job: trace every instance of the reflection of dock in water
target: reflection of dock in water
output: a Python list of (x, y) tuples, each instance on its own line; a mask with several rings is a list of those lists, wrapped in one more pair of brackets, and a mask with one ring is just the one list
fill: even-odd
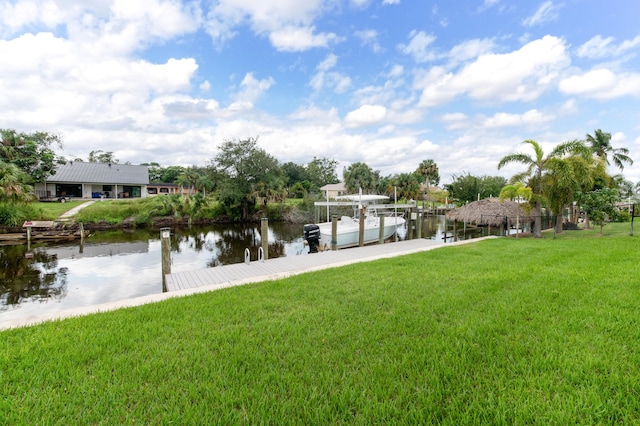
[(255, 261), (248, 264), (244, 263), (227, 265), (211, 268), (192, 271), (180, 272), (166, 275), (166, 288), (168, 292), (208, 286), (212, 289), (228, 287), (250, 283), (277, 279), (308, 272), (351, 264), (424, 251), (443, 246), (443, 242), (426, 239), (415, 239), (387, 244), (380, 244), (334, 251), (329, 251), (313, 254), (298, 256), (277, 258), (264, 261)]
[(81, 247), (79, 244), (67, 245), (61, 245), (43, 248), (49, 254), (56, 255), (57, 259), (70, 259), (114, 256), (132, 254), (149, 253), (149, 241), (136, 241), (138, 242), (114, 243), (99, 243), (93, 244), (85, 242)]

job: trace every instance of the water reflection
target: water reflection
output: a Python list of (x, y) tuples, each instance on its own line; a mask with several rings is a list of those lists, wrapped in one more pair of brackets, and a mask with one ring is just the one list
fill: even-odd
[[(14, 245), (0, 246), (0, 321), (26, 317), (160, 293), (162, 289), (160, 236), (158, 231), (136, 230), (95, 232), (80, 245), (80, 241), (40, 244), (28, 251), (26, 245)], [(244, 261), (244, 250), (249, 249), (252, 260), (256, 260), (258, 249), (262, 243), (259, 226), (212, 226), (185, 230), (179, 229), (173, 231), (170, 239), (172, 272), (177, 272), (200, 269)], [(268, 254), (269, 258), (307, 254), (302, 239), (301, 225), (283, 224), (269, 225), (269, 243)]]
[(16, 246), (5, 246), (0, 252), (0, 311), (4, 311), (26, 300), (45, 302), (52, 299), (60, 299), (66, 296), (67, 290), (67, 277), (68, 269), (64, 267), (58, 267), (57, 257), (38, 247), (27, 253), (27, 247), (22, 245)]
[[(25, 245), (0, 246), (0, 321), (19, 318), (128, 299), (162, 292), (160, 232), (151, 230), (96, 232), (82, 243), (74, 242), (39, 244), (28, 252)], [(258, 249), (262, 244), (260, 225), (221, 225), (171, 231), (171, 272), (182, 272), (243, 262), (245, 249), (249, 250), (252, 262), (257, 260)], [(288, 256), (307, 255), (308, 249), (302, 240), (302, 224), (269, 224), (268, 258)], [(453, 239), (452, 225), (442, 216), (424, 218), (422, 229), (423, 237), (449, 242)], [(460, 229), (456, 229), (456, 240), (481, 236), (482, 230)]]

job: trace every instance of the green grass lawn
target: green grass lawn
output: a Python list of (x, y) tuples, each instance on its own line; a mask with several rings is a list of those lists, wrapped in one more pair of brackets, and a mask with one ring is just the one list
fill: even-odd
[(138, 307), (0, 332), (0, 424), (431, 424), (636, 424), (640, 422), (640, 238), (629, 236), (629, 223), (606, 225), (603, 238), (597, 230), (567, 232), (555, 238), (492, 239), (427, 252), (310, 273), (276, 281), (238, 287)]
[(41, 202), (37, 204), (40, 209), (42, 209), (43, 213), (48, 217), (54, 219), (58, 218), (59, 216), (77, 206), (86, 202), (87, 201), (82, 200), (78, 201), (69, 201), (64, 203), (58, 202)]

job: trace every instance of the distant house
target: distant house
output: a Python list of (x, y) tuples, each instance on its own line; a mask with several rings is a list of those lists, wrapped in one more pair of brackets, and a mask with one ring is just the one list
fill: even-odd
[(189, 195), (197, 193), (197, 189), (188, 187), (180, 186), (176, 184), (172, 183), (149, 183), (147, 186), (147, 192), (149, 196), (163, 195), (176, 194), (185, 195)]
[(36, 195), (40, 198), (64, 197), (88, 199), (93, 198), (141, 198), (147, 196), (147, 187), (149, 183), (148, 166), (105, 163), (95, 163), (74, 161), (56, 167), (55, 174), (48, 178), (47, 182), (35, 184)]
[(328, 184), (321, 187), (320, 190), (322, 190), (324, 194), (324, 198), (334, 199), (339, 196), (347, 195), (346, 188), (344, 182), (342, 182), (335, 184)]

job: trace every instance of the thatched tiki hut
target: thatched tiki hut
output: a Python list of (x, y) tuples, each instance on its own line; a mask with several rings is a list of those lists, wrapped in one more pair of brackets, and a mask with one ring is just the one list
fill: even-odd
[(519, 217), (520, 226), (533, 221), (533, 217), (525, 211), (521, 205), (513, 201), (509, 200), (500, 201), (497, 197), (476, 201), (450, 211), (446, 213), (447, 219), (454, 221), (454, 230), (456, 222), (462, 222), (466, 224), (474, 224), (480, 226), (498, 227), (502, 228), (516, 225), (517, 218)]

